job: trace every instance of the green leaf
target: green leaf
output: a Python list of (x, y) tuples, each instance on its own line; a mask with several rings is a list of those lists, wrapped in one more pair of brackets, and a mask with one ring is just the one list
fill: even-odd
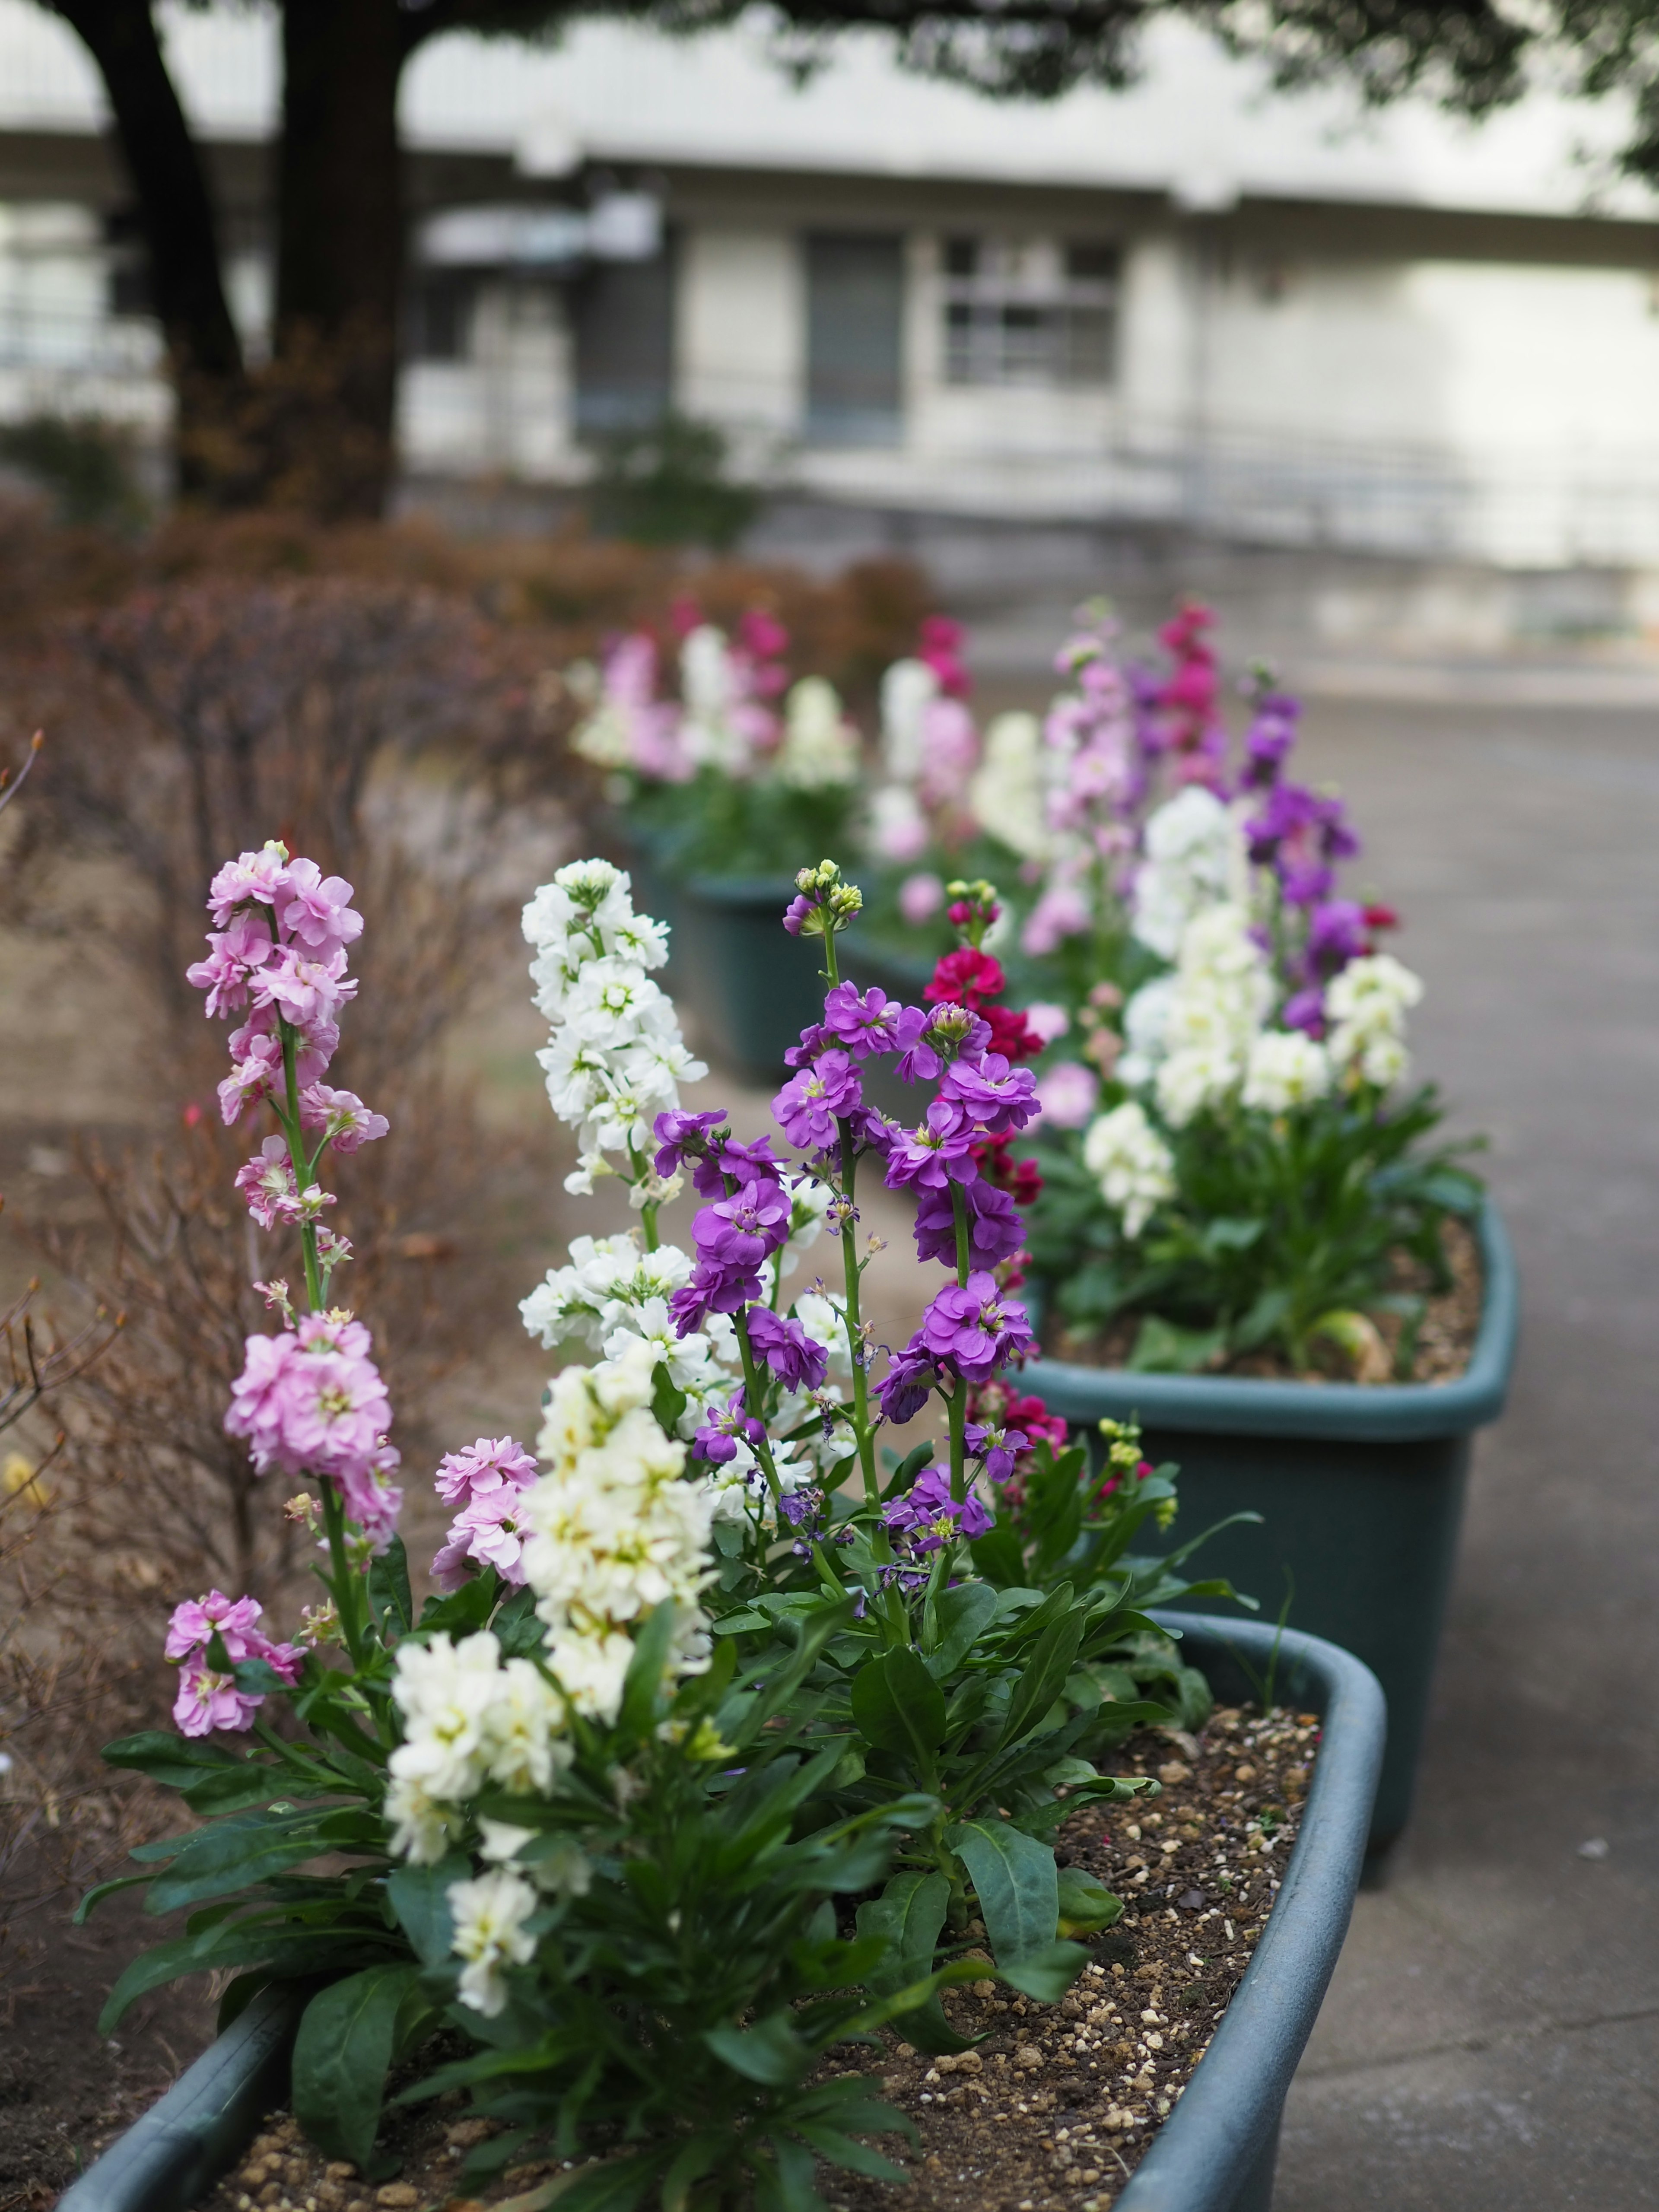
[(868, 1741), (878, 1747), (908, 1756), (926, 1775), (933, 1771), (933, 1756), (946, 1734), (946, 1711), (943, 1692), (920, 1656), (908, 1646), (900, 1646), (867, 1662), (854, 1678), (851, 1689), (852, 1717)]
[[(888, 1949), (879, 1966), (866, 1976), (866, 1985), (878, 1995), (890, 1996), (926, 1978), (933, 1971), (935, 1950), (949, 1905), (950, 1883), (943, 1873), (908, 1870), (893, 1876), (879, 1898), (864, 1901), (857, 1910), (859, 1936), (884, 1938)], [(915, 2009), (901, 2014), (905, 2037), (919, 2048), (938, 2056), (971, 2048), (971, 2039), (962, 2037), (950, 2026), (935, 1992)]]
[(112, 1879), (95, 1886), (79, 1899), (72, 1916), (72, 1925), (82, 1925), (88, 1916), (108, 1896), (122, 1890), (148, 1883), (155, 1877), (148, 1873)]
[(399, 2011), (422, 1970), (416, 1965), (404, 1963), (374, 1966), (329, 1986), (311, 2001), (301, 2021), (291, 2063), (294, 2112), (311, 2141), (325, 2152), (365, 2168), (370, 2161), (380, 2115), (386, 2080), (394, 2053)]
[(659, 1362), (653, 1370), (653, 1387), (651, 1409), (654, 1419), (667, 1437), (672, 1438), (678, 1437), (678, 1426), (689, 1402), (687, 1395), (675, 1385), (665, 1362)]
[(626, 1673), (617, 1728), (639, 1740), (652, 1733), (662, 1693), (675, 1620), (675, 1606), (666, 1600), (654, 1607), (635, 1638), (634, 1655)]
[(1057, 2002), (1089, 1962), (1090, 1953), (1079, 1945), (1058, 1941), (1003, 1969), (1001, 1979), (1022, 1993), (1042, 2002)]
[(937, 1681), (944, 1682), (955, 1671), (996, 1613), (996, 1594), (981, 1581), (966, 1581), (942, 1593), (936, 1606), (940, 1640), (935, 1650), (925, 1656), (925, 1663)]
[(813, 2056), (793, 2025), (788, 2013), (775, 2013), (746, 2030), (727, 2025), (704, 2031), (703, 2041), (717, 2057), (746, 2078), (769, 2087), (789, 2087), (804, 2075)]
[(1053, 1850), (1003, 1820), (988, 1818), (957, 1824), (946, 1832), (945, 1840), (967, 1866), (997, 1964), (1004, 1968), (1043, 1951), (1055, 1943), (1058, 1921), (1058, 1881)]
[(295, 1793), (295, 1778), (292, 1771), (272, 1762), (251, 1759), (229, 1770), (212, 1770), (184, 1790), (184, 1801), (192, 1810), (206, 1816), (220, 1815), (270, 1802), (274, 1799)]
[(105, 1747), (101, 1756), (112, 1765), (141, 1771), (164, 1786), (181, 1790), (191, 1788), (209, 1770), (240, 1770), (246, 1759), (211, 1743), (193, 1741), (165, 1731), (144, 1731), (114, 1741)]
[(409, 1632), (413, 1625), (414, 1614), (405, 1547), (402, 1536), (393, 1535), (386, 1551), (372, 1559), (368, 1577), (368, 1592), (371, 1607), (384, 1641), (390, 1644)]
[(1038, 1727), (1063, 1689), (1071, 1673), (1083, 1635), (1086, 1617), (1085, 1607), (1079, 1605), (1052, 1623), (1038, 1642), (1014, 1688), (998, 1741), (999, 1752), (1014, 1746)]
[(969, 1547), (975, 1570), (986, 1582), (999, 1588), (1016, 1587), (1024, 1583), (1026, 1571), (1023, 1551), (1018, 1536), (1011, 1527), (1000, 1525), (984, 1536), (973, 1541)]
[(419, 1960), (428, 1967), (442, 1965), (450, 1956), (454, 1929), (447, 1899), (448, 1887), (470, 1877), (472, 1864), (466, 1854), (453, 1853), (434, 1865), (402, 1865), (390, 1875), (386, 1887), (399, 1924)]
[(230, 1893), (305, 1863), (327, 1847), (319, 1840), (308, 1818), (300, 1832), (295, 1833), (293, 1816), (265, 1817), (264, 1826), (241, 1825), (245, 1816), (233, 1816), (199, 1832), (154, 1880), (146, 1903), (146, 1911), (156, 1916)]
[(1130, 1371), (1189, 1373), (1198, 1371), (1226, 1352), (1227, 1331), (1224, 1328), (1197, 1330), (1182, 1328), (1153, 1314), (1143, 1317), (1127, 1365)]
[(1123, 1912), (1122, 1901), (1093, 1877), (1075, 1866), (1060, 1869), (1058, 1879), (1058, 1923), (1060, 1935), (1066, 1937), (1098, 1932), (1114, 1924)]

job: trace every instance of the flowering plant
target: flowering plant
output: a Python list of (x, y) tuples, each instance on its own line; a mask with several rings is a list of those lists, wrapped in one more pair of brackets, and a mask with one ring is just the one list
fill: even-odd
[(607, 772), (606, 795), (627, 812), (629, 830), (646, 838), (658, 863), (673, 876), (700, 872), (775, 876), (843, 834), (854, 805), (860, 769), (860, 741), (832, 684), (818, 675), (789, 680), (787, 631), (770, 614), (751, 610), (731, 639), (687, 607), (676, 610), (678, 696), (662, 691), (662, 652), (650, 631), (630, 632), (611, 645), (598, 668), (584, 664), (568, 678), (586, 710), (572, 739), (575, 751)]
[[(1031, 1246), (1072, 1343), (1086, 1343), (1121, 1316), (1135, 1320), (1130, 1366), (1189, 1369), (1276, 1352), (1303, 1370), (1322, 1338), (1373, 1380), (1408, 1370), (1422, 1297), (1390, 1289), (1395, 1254), (1407, 1253), (1443, 1287), (1443, 1218), (1477, 1205), (1480, 1188), (1449, 1148), (1424, 1149), (1442, 1114), (1431, 1086), (1407, 1092), (1406, 1018), (1424, 987), (1377, 939), (1398, 923), (1393, 910), (1340, 895), (1336, 869), (1360, 848), (1340, 799), (1296, 782), (1286, 774), (1298, 708), (1258, 673), (1249, 688), (1254, 713), (1233, 766), (1200, 609), (1164, 631), (1186, 657), (1155, 696), (1165, 724), (1121, 722), (1116, 824), (1096, 823), (1087, 848), (1057, 859), (1022, 934), (1027, 951), (1052, 953), (1056, 929), (1071, 936), (1073, 955), (1057, 969), (1065, 1023), (1082, 1054), (1051, 1053), (1042, 1076), (1046, 1192)], [(1173, 769), (1178, 788), (1136, 821), (1157, 759)], [(1401, 1324), (1391, 1358), (1371, 1316), (1384, 1312)]]
[[(538, 2146), (597, 2161), (568, 2188), (571, 2205), (755, 2202), (810, 2212), (813, 2158), (896, 2174), (859, 2136), (903, 2124), (856, 2076), (818, 2075), (823, 2054), (892, 2020), (931, 2049), (957, 2047), (937, 1997), (949, 1983), (995, 1976), (1042, 2000), (1060, 1995), (1086, 1956), (1065, 1938), (1109, 1924), (1119, 1901), (1054, 1857), (1050, 1838), (1072, 1806), (1156, 1787), (1103, 1774), (1096, 1763), (1138, 1718), (1195, 1717), (1206, 1693), (1144, 1611), (1193, 1587), (1127, 1548), (1146, 1516), (1172, 1510), (1170, 1477), (1115, 1435), (1105, 1478), (1085, 1486), (1081, 1449), (1002, 1376), (1031, 1337), (1012, 1285), (1021, 1237), (1006, 1146), (1035, 1112), (1034, 1085), (981, 954), (987, 887), (969, 887), (954, 984), (908, 1007), (840, 981), (835, 942), (860, 904), (832, 863), (802, 872), (784, 927), (823, 942), (829, 990), (773, 1107), (795, 1160), (680, 1104), (679, 1079), (698, 1074), (658, 984), (666, 933), (632, 908), (628, 878), (602, 861), (563, 868), (526, 908), (550, 1101), (580, 1138), (573, 1189), (618, 1177), (641, 1216), (627, 1236), (583, 1240), (523, 1304), (526, 1325), (549, 1346), (576, 1339), (599, 1356), (555, 1376), (534, 1457), (505, 1437), (446, 1456), (435, 1487), (454, 1516), (417, 1615), (401, 1539), (389, 1407), (363, 1324), (324, 1300), (349, 1247), (324, 1224), (323, 1157), (384, 1136), (383, 1118), (325, 1083), (360, 924), (347, 887), (271, 844), (215, 878), (210, 957), (191, 971), (214, 1013), (241, 1015), (221, 1098), (227, 1121), (268, 1103), (279, 1127), (237, 1178), (256, 1223), (298, 1237), (304, 1290), (264, 1285), (280, 1329), (250, 1340), (227, 1422), (262, 1468), (315, 1481), (285, 1510), (322, 1540), (326, 1601), (279, 1641), (254, 1600), (213, 1592), (175, 1608), (166, 1649), (181, 1671), (173, 1735), (155, 1730), (110, 1747), (110, 1758), (179, 1790), (202, 1825), (142, 1851), (150, 1911), (192, 1910), (185, 1934), (133, 1962), (105, 2018), (176, 1973), (234, 1966), (226, 2017), (270, 1980), (326, 1978), (304, 2013), (294, 2061), (295, 2109), (315, 2141), (368, 2169), (388, 2069), (447, 2024), (476, 2048), (403, 2094), (462, 2087), (506, 2128), (473, 2155), (475, 2174)], [(949, 1271), (908, 1344), (884, 1354), (861, 1315), (857, 1182), (863, 1165), (915, 1197), (916, 1247)], [(880, 1056), (935, 1094), (910, 1129), (864, 1103), (861, 1075)], [(843, 1280), (784, 1296), (785, 1278), (826, 1227), (840, 1239)], [(933, 1403), (950, 1441), (879, 1455), (877, 1439)], [(687, 1251), (661, 1243), (658, 1215), (690, 1179), (702, 1199)]]

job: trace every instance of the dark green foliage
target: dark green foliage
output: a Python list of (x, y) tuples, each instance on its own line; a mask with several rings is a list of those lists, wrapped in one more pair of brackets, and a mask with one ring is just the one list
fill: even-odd
[(788, 787), (773, 777), (736, 780), (707, 767), (686, 784), (642, 783), (629, 808), (629, 827), (646, 833), (653, 861), (671, 878), (708, 875), (785, 878), (844, 842), (860, 793), (855, 785), (808, 791)]
[(720, 428), (671, 410), (648, 427), (614, 431), (597, 441), (597, 465), (590, 500), (591, 520), (599, 533), (646, 545), (698, 545), (725, 551), (739, 539), (760, 511), (761, 495), (756, 489), (731, 480), (728, 441)]

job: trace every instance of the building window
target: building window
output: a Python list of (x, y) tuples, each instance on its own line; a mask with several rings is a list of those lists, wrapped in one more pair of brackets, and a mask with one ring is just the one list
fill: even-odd
[(414, 274), (409, 286), (406, 305), (408, 358), (416, 362), (459, 362), (468, 359), (478, 281), (474, 272), (453, 270), (428, 270)]
[(570, 296), (574, 336), (577, 429), (596, 434), (649, 427), (666, 415), (672, 404), (674, 278), (672, 237), (654, 258), (592, 262), (574, 286)]
[(896, 446), (902, 435), (902, 326), (904, 288), (902, 240), (878, 234), (810, 234), (805, 240), (807, 288), (807, 439), (815, 444)]
[(945, 242), (945, 379), (952, 385), (1051, 388), (1106, 386), (1115, 375), (1120, 269), (1119, 251), (1110, 245), (953, 237)]

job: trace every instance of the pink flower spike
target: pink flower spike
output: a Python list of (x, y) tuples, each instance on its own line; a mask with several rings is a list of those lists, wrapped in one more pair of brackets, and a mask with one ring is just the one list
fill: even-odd
[(516, 1588), (525, 1582), (522, 1558), (523, 1537), (518, 1516), (523, 1496), (519, 1490), (501, 1490), (478, 1497), (460, 1513), (451, 1526), (446, 1543), (434, 1558), (432, 1570), (434, 1583), (441, 1594), (452, 1594), (471, 1578), (468, 1570), (493, 1565), (503, 1582)]
[(434, 1486), (446, 1504), (464, 1510), (481, 1498), (498, 1499), (503, 1493), (524, 1490), (537, 1479), (537, 1464), (532, 1455), (510, 1437), (496, 1438), (480, 1437), (467, 1449), (444, 1456), (436, 1473)]
[(172, 1715), (181, 1735), (188, 1738), (204, 1737), (217, 1730), (242, 1733), (251, 1728), (262, 1698), (240, 1694), (231, 1676), (216, 1672), (200, 1659), (191, 1661), (182, 1671)]
[(319, 957), (293, 945), (279, 947), (274, 957), (254, 975), (251, 988), (255, 1006), (272, 1006), (294, 1025), (331, 1021), (340, 1007), (356, 994), (357, 982), (347, 974), (347, 957), (343, 946)]

